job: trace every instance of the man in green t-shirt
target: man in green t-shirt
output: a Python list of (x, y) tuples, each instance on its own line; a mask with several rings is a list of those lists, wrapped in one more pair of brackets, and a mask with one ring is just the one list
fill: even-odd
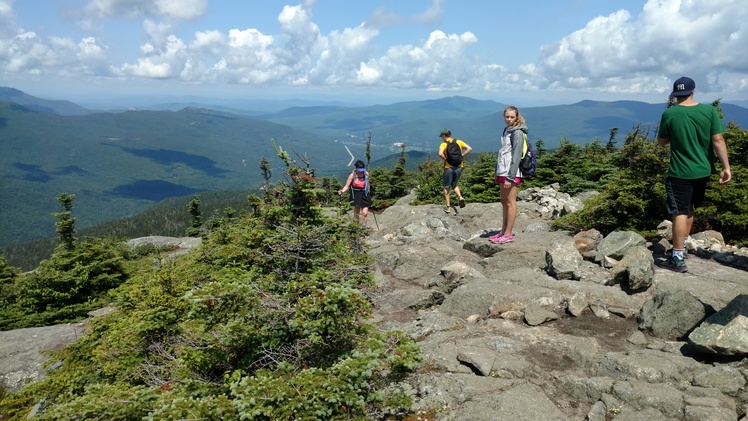
[(691, 230), (694, 216), (694, 207), (700, 205), (704, 198), (707, 183), (711, 175), (716, 172), (714, 165), (715, 152), (722, 166), (718, 182), (723, 185), (731, 180), (731, 173), (726, 144), (722, 134), (725, 128), (715, 108), (710, 105), (694, 102), (695, 82), (690, 78), (684, 76), (674, 82), (671, 96), (677, 103), (663, 112), (657, 136), (658, 143), (662, 146), (670, 144), (670, 164), (666, 180), (667, 210), (672, 217), (672, 238), (673, 250), (671, 256), (666, 260), (656, 260), (656, 265), (678, 272), (686, 272), (687, 268), (684, 262), (685, 254), (685, 241)]

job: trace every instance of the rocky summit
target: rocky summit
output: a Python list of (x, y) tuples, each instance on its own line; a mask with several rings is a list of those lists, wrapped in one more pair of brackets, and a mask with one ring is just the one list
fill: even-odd
[[(521, 191), (514, 243), (494, 244), (487, 239), (500, 230), (501, 204), (471, 204), (447, 214), (437, 205), (410, 206), (410, 195), (369, 220), (368, 253), (373, 257), (377, 289), (373, 322), (383, 329), (401, 329), (420, 343), (426, 365), (397, 386), (413, 396), (420, 419), (480, 421), (553, 420), (627, 421), (634, 420), (744, 420), (748, 409), (748, 252), (725, 245), (718, 232), (697, 233), (688, 238), (687, 273), (674, 273), (653, 264), (670, 248), (668, 222), (658, 227), (658, 241), (649, 242), (634, 232), (615, 232), (605, 235), (593, 230), (577, 233), (550, 231), (551, 219), (580, 208), (583, 197), (570, 198), (551, 187)], [(0, 379), (10, 389), (23, 379), (40, 376), (38, 361), (27, 357), (28, 367), (6, 366), (11, 356), (61, 344), (41, 340), (52, 333), (40, 329), (22, 332), (27, 339), (38, 333), (40, 341), (24, 341), (16, 346), (6, 339), (19, 332), (0, 332)]]
[(501, 204), (469, 204), (456, 214), (445, 215), (438, 205), (410, 206), (408, 196), (381, 214), (369, 238), (370, 254), (376, 258), (376, 276), (381, 292), (377, 300), (377, 323), (388, 329), (401, 329), (419, 341), (428, 364), (404, 386), (413, 394), (419, 410), (440, 420), (733, 420), (746, 418), (748, 407), (748, 359), (748, 280), (746, 252), (724, 245), (718, 233), (710, 232), (689, 236), (688, 273), (674, 273), (653, 264), (669, 247), (669, 222), (665, 222), (657, 229), (662, 238), (652, 244), (633, 232), (614, 232), (605, 236), (593, 230), (575, 234), (548, 230), (552, 219), (580, 207), (580, 200), (557, 194), (552, 187), (524, 191), (520, 197), (514, 243), (494, 244), (487, 239), (501, 227)]

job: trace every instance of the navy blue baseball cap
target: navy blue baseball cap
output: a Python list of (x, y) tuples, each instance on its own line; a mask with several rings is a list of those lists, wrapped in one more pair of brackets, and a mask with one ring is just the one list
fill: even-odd
[(684, 96), (688, 96), (693, 92), (695, 88), (695, 84), (694, 80), (688, 77), (684, 76), (676, 80), (673, 85), (673, 90), (671, 96), (679, 97)]

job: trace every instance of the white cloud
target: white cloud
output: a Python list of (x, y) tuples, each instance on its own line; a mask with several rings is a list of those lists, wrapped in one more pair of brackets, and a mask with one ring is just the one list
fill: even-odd
[(95, 38), (88, 37), (77, 43), (70, 38), (52, 37), (46, 40), (41, 40), (35, 32), (23, 32), (0, 42), (0, 48), (4, 52), (0, 54), (0, 65), (5, 74), (28, 74), (34, 76), (40, 76), (48, 74), (53, 71), (56, 75), (77, 76), (88, 74), (99, 74), (106, 71), (106, 52), (104, 47), (98, 45)]
[(371, 84), (372, 76), (376, 74), (378, 83), (387, 87), (408, 88), (423, 88), (433, 91), (447, 91), (461, 89), (482, 89), (485, 85), (483, 77), (493, 76), (498, 66), (476, 64), (469, 59), (468, 48), (478, 41), (475, 35), (469, 32), (462, 34), (446, 34), (441, 31), (433, 31), (421, 46), (405, 45), (391, 47), (384, 56), (377, 59), (371, 59), (359, 66), (356, 80), (350, 81), (359, 84)]
[(541, 47), (540, 67), (544, 75), (535, 79), (538, 87), (551, 86), (557, 89), (575, 89), (600, 92), (623, 93), (669, 92), (669, 80), (686, 73), (696, 80), (702, 92), (738, 89), (748, 72), (748, 10), (737, 0), (714, 0), (707, 2), (680, 0), (650, 0), (645, 5), (639, 17), (634, 20), (628, 11), (621, 10), (610, 15), (593, 19), (583, 28), (552, 44)]
[(117, 74), (148, 78), (164, 79), (172, 76), (172, 69), (168, 62), (160, 62), (155, 58), (142, 58), (135, 64), (126, 64), (118, 68), (112, 68), (113, 73)]
[(382, 72), (380, 70), (370, 67), (365, 63), (361, 63), (359, 69), (356, 73), (357, 79), (357, 83), (365, 85), (372, 85), (378, 82), (382, 76)]
[(319, 44), (323, 50), (318, 53), (318, 59), (309, 73), (309, 78), (312, 83), (324, 85), (347, 85), (357, 78), (361, 62), (367, 60), (370, 55), (370, 43), (379, 33), (377, 29), (363, 25), (353, 28), (347, 28), (341, 32), (335, 31), (328, 36), (323, 38)]
[(413, 20), (420, 23), (432, 23), (437, 21), (442, 18), (444, 12), (443, 10), (443, 6), (446, 0), (432, 0), (431, 6), (424, 12), (415, 16)]
[(14, 31), (15, 21), (15, 17), (13, 13), (13, 0), (0, 0), (0, 33), (5, 33)]
[(143, 23), (144, 32), (147, 38), (152, 42), (157, 44), (161, 44), (167, 41), (171, 35), (170, 33), (173, 29), (173, 27), (170, 23), (164, 22), (158, 22), (150, 19), (146, 19)]
[(107, 18), (111, 17), (122, 16), (133, 19), (137, 18), (158, 16), (167, 18), (173, 20), (189, 20), (197, 18), (205, 14), (207, 7), (207, 0), (89, 0), (85, 10), (88, 15), (100, 18)]
[(126, 63), (113, 71), (115, 74), (135, 76), (136, 77), (161, 79), (175, 77), (179, 76), (189, 59), (186, 53), (187, 47), (183, 41), (174, 35), (169, 35), (160, 45), (149, 42), (141, 46), (141, 51), (147, 56), (139, 59), (136, 64), (132, 64)]

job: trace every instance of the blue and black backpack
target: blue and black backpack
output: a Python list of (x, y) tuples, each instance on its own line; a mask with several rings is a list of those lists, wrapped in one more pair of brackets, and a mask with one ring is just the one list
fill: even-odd
[(527, 138), (527, 134), (523, 132), (524, 137), (524, 141), (523, 154), (519, 167), (521, 172), (523, 176), (527, 177), (532, 176), (535, 174), (537, 167), (537, 154), (531, 142)]

